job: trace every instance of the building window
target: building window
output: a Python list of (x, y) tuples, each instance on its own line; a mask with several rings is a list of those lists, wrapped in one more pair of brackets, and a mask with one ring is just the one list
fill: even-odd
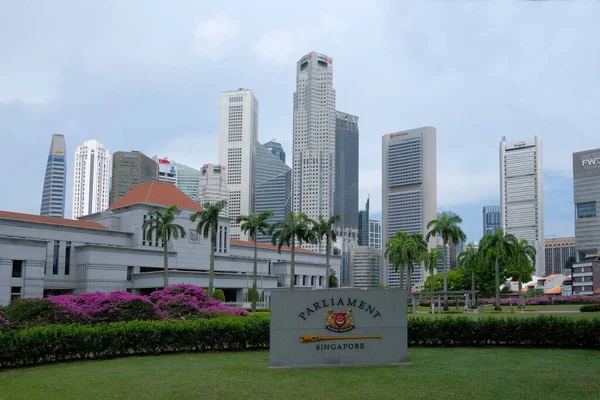
[(54, 241), (53, 263), (53, 275), (57, 275), (58, 274), (59, 254), (60, 242), (58, 241)]
[(21, 287), (19, 286), (15, 287), (11, 287), (11, 301), (17, 300), (21, 298)]
[(323, 283), (324, 278), (323, 276), (319, 276), (319, 286), (322, 286), (320, 287), (324, 286)]
[(23, 265), (23, 261), (21, 260), (13, 260), (12, 263), (12, 277), (15, 278), (21, 278), (23, 273), (22, 269)]
[[(146, 232), (144, 229), (142, 232), (142, 245), (145, 246), (146, 244)], [(147, 219), (147, 215), (143, 215), (143, 223), (145, 223)]]
[(71, 246), (71, 242), (69, 241), (66, 242), (65, 259), (65, 275), (69, 275), (70, 273), (70, 266)]
[(589, 202), (587, 203), (581, 203), (577, 204), (577, 218), (585, 218), (596, 217), (596, 202)]
[(128, 266), (127, 269), (127, 281), (132, 281), (132, 276), (134, 268), (133, 266)]

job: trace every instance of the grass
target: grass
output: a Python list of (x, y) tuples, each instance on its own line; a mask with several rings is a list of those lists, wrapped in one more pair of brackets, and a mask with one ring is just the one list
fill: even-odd
[(361, 367), (270, 370), (268, 366), (268, 352), (215, 353), (123, 358), (112, 360), (69, 363), (0, 372), (0, 400), (23, 399), (198, 399), (321, 399), (325, 398), (380, 399), (408, 398), (413, 399), (496, 399), (518, 394), (525, 395), (529, 399), (596, 399), (600, 390), (600, 355), (598, 351), (574, 350), (497, 348), (476, 349), (469, 348), (410, 348), (409, 353), (411, 364), (398, 367)]

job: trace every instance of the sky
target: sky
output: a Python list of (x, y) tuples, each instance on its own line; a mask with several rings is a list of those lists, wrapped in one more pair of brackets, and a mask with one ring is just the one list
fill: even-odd
[(68, 163), (66, 217), (71, 216), (72, 166), (75, 148), (86, 139), (97, 139), (111, 151), (137, 150), (196, 167), (217, 161), (218, 107), (220, 91), (251, 87), (259, 102), (259, 141), (280, 140), (291, 163), (293, 95), (297, 60), (313, 50), (333, 57), (337, 110), (360, 116), (360, 206), (370, 194), (372, 212), (377, 216), (381, 209), (381, 137), (388, 133), (425, 126), (437, 127), (437, 209), (459, 213), (469, 240), (478, 241), (482, 234), (482, 206), (499, 204), (499, 142), (504, 135), (509, 142), (541, 136), (543, 144), (546, 237), (573, 236), (572, 152), (600, 147), (600, 1), (402, 1), (388, 0), (218, 1), (111, 1), (97, 2), (0, 0), (0, 138), (6, 167), (0, 177), (0, 209), (38, 214), (47, 157), (52, 133), (66, 135)]

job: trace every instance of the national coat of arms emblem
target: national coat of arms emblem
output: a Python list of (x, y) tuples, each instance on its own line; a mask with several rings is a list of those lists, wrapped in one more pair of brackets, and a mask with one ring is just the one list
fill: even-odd
[(350, 330), (354, 329), (354, 317), (351, 309), (345, 312), (334, 312), (333, 310), (329, 309), (325, 317), (326, 327), (327, 330), (338, 333), (350, 331)]

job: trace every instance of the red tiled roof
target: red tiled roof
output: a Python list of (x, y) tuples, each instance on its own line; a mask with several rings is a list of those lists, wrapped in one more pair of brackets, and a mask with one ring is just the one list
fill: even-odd
[[(231, 245), (236, 245), (240, 246), (253, 247), (255, 242), (232, 239), (230, 242)], [(269, 243), (257, 243), (258, 248), (278, 250), (278, 246), (273, 245)], [(299, 253), (319, 254), (312, 251), (305, 249), (296, 247), (294, 250)], [(290, 247), (286, 246), (282, 246), (281, 249), (283, 251), (290, 251)]]
[(594, 293), (596, 294), (600, 294), (600, 288), (599, 288), (595, 290)]
[(549, 276), (547, 277), (549, 278), (554, 278), (558, 276), (558, 274), (553, 274)]
[(28, 214), (3, 211), (0, 210), (0, 219), (4, 219), (42, 223), (47, 224), (68, 226), (84, 228), (107, 230), (106, 227), (96, 222), (77, 220), (58, 218), (53, 217)]
[(180, 209), (195, 211), (201, 211), (204, 209), (173, 184), (156, 180), (152, 180), (141, 184), (131, 190), (120, 199), (113, 203), (109, 209), (112, 210), (136, 204), (147, 203), (160, 205), (168, 207), (174, 205)]
[(554, 288), (550, 289), (545, 292), (545, 294), (561, 294), (562, 292), (562, 285), (561, 285)]

